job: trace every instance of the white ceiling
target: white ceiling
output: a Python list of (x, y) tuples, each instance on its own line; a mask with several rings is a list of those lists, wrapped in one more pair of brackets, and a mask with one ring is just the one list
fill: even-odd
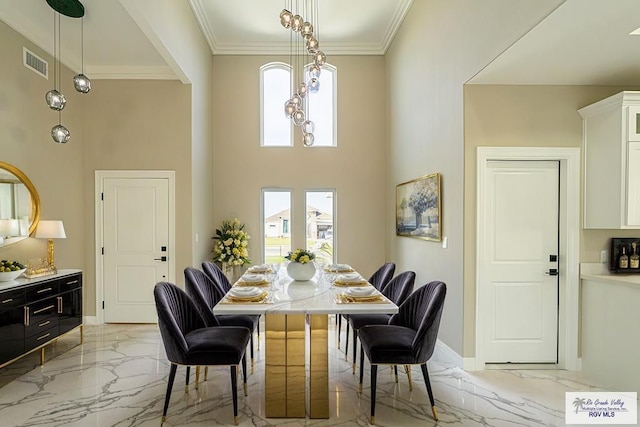
[[(640, 0), (565, 0), (557, 9), (497, 58), (468, 83), (481, 84), (640, 85), (640, 35), (630, 36), (630, 32), (640, 27)], [(177, 78), (122, 4), (137, 0), (82, 0), (86, 10), (84, 21), (85, 41), (85, 73), (93, 79), (114, 78)], [(158, 8), (166, 1), (187, 1), (213, 54), (289, 54), (289, 31), (280, 26), (278, 16), (285, 3), (303, 4), (305, 0), (157, 0)], [(345, 54), (384, 54), (414, 0), (320, 0), (318, 4), (319, 38), (322, 50), (328, 55)], [(0, 0), (0, 19), (51, 54), (53, 43), (53, 13), (44, 0)], [(62, 16), (61, 20), (62, 44), (61, 54), (63, 63), (76, 71), (81, 66), (80, 20)]]

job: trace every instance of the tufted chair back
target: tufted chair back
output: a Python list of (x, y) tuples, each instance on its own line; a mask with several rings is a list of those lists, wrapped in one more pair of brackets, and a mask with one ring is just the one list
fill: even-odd
[(187, 293), (194, 301), (204, 319), (207, 326), (221, 326), (212, 311), (213, 308), (223, 297), (220, 290), (205, 273), (195, 268), (188, 267), (184, 269), (185, 281), (185, 289)]
[(173, 363), (180, 364), (185, 364), (185, 359), (188, 348), (185, 335), (192, 331), (206, 327), (205, 321), (200, 314), (194, 303), (184, 291), (172, 283), (166, 282), (158, 282), (154, 288), (154, 295), (158, 317), (158, 323), (168, 360)]
[(446, 284), (439, 281), (432, 281), (415, 291), (399, 308), (399, 312), (390, 318), (389, 324), (408, 327), (415, 330), (416, 334), (412, 343), (412, 351), (416, 358), (415, 363), (424, 363), (432, 356), (436, 341), (445, 299), (446, 291)]
[(388, 283), (392, 278), (395, 272), (396, 266), (394, 263), (389, 262), (381, 266), (368, 280), (377, 290), (381, 291)]
[(214, 263), (209, 261), (202, 262), (202, 268), (204, 272), (222, 291), (223, 295), (227, 293), (231, 289), (232, 285), (227, 278), (220, 268)]
[(413, 290), (416, 274), (412, 271), (406, 271), (391, 279), (387, 285), (383, 289), (381, 293), (395, 304), (399, 306), (410, 296)]

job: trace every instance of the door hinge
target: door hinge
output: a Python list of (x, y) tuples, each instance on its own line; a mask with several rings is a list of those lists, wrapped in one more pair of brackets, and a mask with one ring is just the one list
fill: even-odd
[(102, 301), (102, 308), (104, 311), (105, 307), (105, 303), (106, 302)]
[(101, 250), (101, 254), (104, 255), (104, 247), (102, 247)]
[(104, 193), (101, 193), (101, 199), (103, 202), (104, 198)]

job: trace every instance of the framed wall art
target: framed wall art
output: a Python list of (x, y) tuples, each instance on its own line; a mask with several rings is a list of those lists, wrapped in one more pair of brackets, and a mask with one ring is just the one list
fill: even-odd
[(441, 194), (441, 173), (435, 173), (396, 185), (396, 235), (435, 241), (441, 241), (442, 235)]

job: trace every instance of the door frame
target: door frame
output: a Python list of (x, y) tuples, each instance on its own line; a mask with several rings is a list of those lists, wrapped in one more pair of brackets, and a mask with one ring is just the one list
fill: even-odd
[(95, 277), (96, 289), (96, 321), (98, 325), (104, 323), (104, 310), (101, 305), (104, 298), (104, 259), (102, 254), (104, 221), (102, 200), (103, 184), (104, 179), (168, 179), (168, 202), (169, 206), (168, 219), (168, 249), (167, 253), (168, 259), (168, 281), (175, 284), (175, 171), (169, 170), (95, 170), (95, 199), (95, 267), (96, 273)]
[(486, 199), (485, 186), (488, 174), (487, 162), (497, 160), (560, 161), (559, 238), (559, 300), (558, 323), (558, 368), (576, 371), (579, 367), (578, 350), (579, 306), (580, 202), (580, 147), (477, 147), (476, 229), (476, 347), (475, 370), (486, 370), (484, 356), (484, 332), (488, 325), (488, 316), (483, 316), (480, 286), (481, 269), (484, 261), (480, 242), (484, 241), (487, 232), (482, 212), (482, 206)]

